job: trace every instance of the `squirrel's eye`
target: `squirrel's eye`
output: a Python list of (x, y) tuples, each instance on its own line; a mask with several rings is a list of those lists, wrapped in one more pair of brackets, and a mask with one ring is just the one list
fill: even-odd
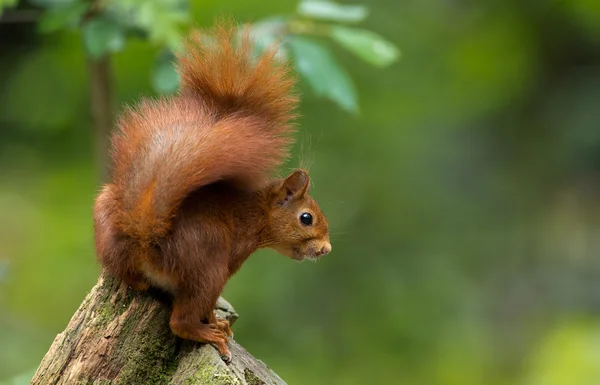
[(304, 225), (308, 226), (312, 225), (313, 221), (313, 218), (311, 214), (309, 213), (305, 212), (300, 215), (300, 220)]

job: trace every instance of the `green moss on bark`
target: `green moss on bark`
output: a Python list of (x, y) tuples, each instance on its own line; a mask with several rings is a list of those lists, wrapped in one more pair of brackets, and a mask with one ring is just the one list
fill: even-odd
[(251, 370), (246, 368), (244, 371), (244, 377), (248, 385), (264, 385), (265, 383)]
[(156, 316), (150, 318), (149, 323), (144, 326), (144, 330), (156, 331), (150, 334), (145, 333), (141, 334), (136, 333), (132, 330), (139, 324), (140, 320), (133, 317), (129, 318), (123, 328), (123, 333), (127, 337), (118, 347), (121, 356), (125, 363), (115, 384), (143, 384), (156, 385), (168, 383), (177, 366), (179, 358), (176, 352), (176, 339), (164, 325), (165, 317)]
[[(184, 383), (187, 385), (198, 385), (202, 384), (211, 385), (241, 385), (241, 383), (237, 377), (223, 364), (220, 358), (215, 354), (210, 354), (205, 351), (201, 358), (196, 364), (198, 368), (196, 372)], [(215, 361), (215, 356), (219, 360)]]

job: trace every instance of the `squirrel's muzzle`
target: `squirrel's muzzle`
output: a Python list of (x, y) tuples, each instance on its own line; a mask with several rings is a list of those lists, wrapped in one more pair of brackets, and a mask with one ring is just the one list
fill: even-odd
[(327, 254), (330, 253), (332, 248), (330, 243), (329, 242), (325, 242), (325, 243), (319, 251), (317, 251), (316, 256), (322, 256)]

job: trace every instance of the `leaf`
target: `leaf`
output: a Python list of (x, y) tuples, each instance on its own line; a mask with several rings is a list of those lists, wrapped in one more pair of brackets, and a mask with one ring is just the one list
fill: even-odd
[(358, 112), (357, 95), (355, 88), (348, 74), (337, 64), (329, 51), (321, 45), (313, 41), (303, 37), (294, 36), (287, 42), (295, 56), (297, 69), (308, 82), (317, 95), (326, 97), (332, 100), (345, 110), (356, 113)]
[(78, 2), (73, 2), (63, 7), (54, 7), (47, 10), (43, 15), (38, 25), (40, 32), (45, 33), (53, 32), (65, 27), (73, 27), (77, 26), (81, 19), (88, 9), (90, 4), (77, 1)]
[(119, 20), (130, 28), (140, 30), (146, 32), (148, 40), (158, 45), (165, 45), (176, 52), (182, 49), (182, 37), (184, 30), (189, 24), (191, 19), (189, 10), (186, 1), (178, 0), (156, 0), (152, 1), (140, 0), (112, 0), (109, 4), (109, 9), (116, 14)]
[(363, 29), (351, 28), (343, 26), (331, 26), (330, 33), (331, 38), (360, 58), (378, 67), (384, 67), (389, 65), (396, 61), (400, 56), (400, 52), (396, 46), (379, 35), (371, 31)]
[(122, 28), (115, 22), (102, 16), (98, 16), (83, 25), (83, 37), (86, 49), (89, 55), (95, 58), (99, 58), (108, 53), (112, 53), (120, 51), (123, 47), (125, 42), (125, 38)]
[(145, 27), (149, 32), (151, 40), (158, 43), (165, 44), (172, 49), (179, 50), (181, 47), (181, 33), (180, 26), (188, 21), (188, 16), (186, 13), (174, 8), (167, 8), (159, 2), (146, 2), (139, 7), (137, 17), (139, 25)]
[(283, 59), (287, 58), (287, 52), (284, 46), (281, 45), (282, 41), (282, 36), (289, 20), (287, 18), (280, 16), (274, 16), (276, 17), (267, 18), (252, 24), (250, 28), (250, 34), (254, 44), (255, 55), (262, 53), (266, 49), (274, 45), (278, 45), (277, 57)]
[(174, 65), (175, 58), (171, 51), (165, 51), (158, 57), (152, 76), (152, 85), (156, 92), (163, 94), (175, 92), (179, 87), (180, 79), (179, 75)]
[(354, 23), (362, 21), (367, 17), (368, 13), (367, 7), (360, 5), (343, 5), (332, 2), (320, 0), (307, 0), (299, 3), (297, 10), (298, 14), (307, 17), (318, 19), (333, 20), (333, 21)]

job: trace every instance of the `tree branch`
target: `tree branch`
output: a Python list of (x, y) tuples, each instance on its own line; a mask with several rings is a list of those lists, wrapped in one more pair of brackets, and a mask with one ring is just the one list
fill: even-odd
[[(263, 363), (252, 356), (232, 339), (229, 344), (233, 357), (232, 364), (226, 365), (221, 359), (216, 349), (212, 346), (179, 339), (171, 333), (168, 325), (169, 313), (169, 301), (159, 295), (137, 293), (114, 278), (102, 274), (99, 280), (70, 321), (65, 331), (57, 336), (34, 376), (31, 385), (64, 384), (151, 384), (192, 385), (197, 384), (286, 385), (283, 381)], [(238, 316), (229, 303), (221, 298), (217, 304), (217, 312), (220, 317), (229, 319), (232, 324)]]
[(6, 10), (0, 14), (0, 24), (10, 24), (31, 23), (35, 23), (39, 21), (41, 15), (41, 11), (33, 9), (22, 9), (20, 10)]

